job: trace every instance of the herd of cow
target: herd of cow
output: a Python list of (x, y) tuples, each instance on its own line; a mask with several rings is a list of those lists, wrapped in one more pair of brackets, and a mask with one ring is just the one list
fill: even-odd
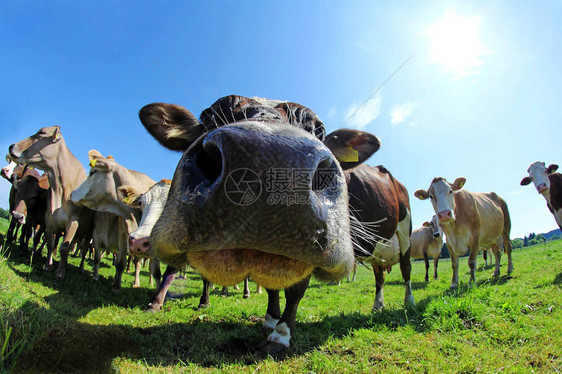
[[(94, 248), (93, 278), (98, 280), (98, 268), (103, 251), (116, 253), (113, 289), (119, 289), (129, 254), (135, 257), (136, 274), (134, 288), (139, 286), (140, 258), (151, 258), (150, 270), (157, 284), (157, 290), (148, 307), (152, 311), (159, 310), (177, 270), (189, 265), (202, 275), (204, 286), (200, 306), (208, 306), (210, 282), (230, 286), (251, 278), (269, 292), (265, 326), (274, 330), (259, 347), (270, 354), (287, 348), (294, 331), (297, 308), (312, 275), (323, 281), (337, 281), (350, 272), (358, 261), (372, 265), (376, 281), (375, 310), (384, 307), (383, 291), (385, 272), (398, 262), (405, 285), (405, 304), (414, 303), (410, 282), (411, 258), (425, 258), (427, 282), (430, 256), (435, 260), (435, 279), (444, 231), (453, 269), (451, 288), (458, 288), (458, 258), (469, 250), (470, 284), (475, 281), (476, 257), (479, 251), (491, 249), (496, 259), (494, 276), (499, 276), (501, 249), (508, 255), (508, 274), (512, 271), (509, 213), (506, 202), (495, 193), (475, 193), (463, 189), (466, 179), (458, 178), (451, 184), (443, 178), (435, 178), (427, 190), (417, 190), (414, 195), (422, 200), (431, 199), (436, 215), (421, 228), (412, 232), (408, 191), (384, 166), (371, 167), (363, 162), (380, 148), (379, 138), (366, 132), (342, 128), (327, 135), (323, 123), (310, 109), (295, 103), (237, 96), (222, 97), (197, 118), (181, 106), (158, 103), (147, 105), (139, 111), (140, 120), (148, 132), (167, 149), (183, 152), (172, 179), (156, 182), (144, 174), (125, 168), (111, 156), (104, 157), (95, 150), (89, 152), (90, 168), (89, 176), (67, 146), (59, 127), (46, 127), (9, 147), (8, 164), (1, 174), (13, 184), (10, 194), (11, 224), (6, 238), (12, 240), (15, 226), (22, 224), (21, 250), (27, 253), (30, 237), (34, 232), (32, 261), (40, 261), (42, 245), (47, 244), (46, 270), (52, 270), (59, 240), (62, 236), (56, 280), (63, 282), (69, 253), (76, 244), (82, 253), (81, 271), (89, 248)], [(543, 194), (558, 224), (562, 226), (562, 175), (555, 172), (558, 166), (537, 162), (532, 164), (521, 184), (534, 183), (539, 193)], [(286, 306), (281, 315), (279, 291), (285, 288)], [(160, 274), (160, 260), (167, 265), (164, 275)], [(280, 193), (292, 199), (271, 199)], [(233, 200), (234, 193), (245, 198)], [(38, 247), (42, 235), (45, 241)]]

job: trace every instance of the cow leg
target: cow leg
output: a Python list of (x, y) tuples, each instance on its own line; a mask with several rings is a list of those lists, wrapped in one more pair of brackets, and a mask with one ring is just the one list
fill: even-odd
[(93, 273), (92, 277), (95, 281), (99, 279), (99, 266), (101, 259), (101, 250), (100, 246), (96, 243), (94, 245), (94, 258)]
[(140, 286), (140, 272), (142, 267), (142, 263), (141, 259), (135, 256), (133, 259), (133, 263), (135, 267), (135, 276), (134, 283), (132, 287), (135, 288), (139, 288)]
[(128, 232), (125, 221), (119, 218), (119, 231), (118, 250), (117, 257), (115, 263), (116, 271), (112, 287), (112, 291), (120, 289), (122, 281), (122, 276), (127, 264), (127, 246)]
[(279, 297), (279, 290), (271, 290), (266, 288), (268, 295), (268, 304), (266, 313), (265, 318), (264, 327), (270, 329), (274, 329), (278, 322), (281, 317)]
[(257, 287), (256, 285), (256, 294), (262, 294), (262, 287), (261, 285), (256, 283)]
[[(414, 297), (413, 296), (411, 286), (411, 279), (410, 281), (411, 273), (411, 265), (410, 254), (411, 252), (409, 248), (405, 254), (400, 253), (400, 268), (402, 276), (404, 281), (405, 287), (405, 292), (404, 305), (406, 306), (411, 305), (415, 305)], [(427, 263), (426, 272), (426, 280), (428, 282), (427, 273), (428, 264)]]
[(310, 276), (300, 282), (290, 287), (285, 289), (286, 305), (282, 316), (276, 325), (274, 330), (268, 337), (266, 342), (260, 344), (259, 348), (263, 351), (269, 354), (277, 354), (290, 346), (290, 339), (295, 338), (294, 327), (299, 303), (304, 295), (310, 280)]
[(434, 259), (434, 279), (437, 280), (439, 279), (437, 271), (439, 258), (437, 257), (435, 258)]
[(376, 284), (376, 291), (374, 303), (372, 310), (375, 311), (382, 309), (384, 306), (384, 284), (385, 276), (384, 269), (377, 265), (373, 264), (373, 271), (375, 276)]
[(75, 235), (77, 231), (79, 224), (76, 218), (72, 218), (70, 222), (66, 228), (66, 233), (62, 243), (59, 250), (60, 254), (60, 260), (59, 265), (56, 276), (56, 280), (59, 282), (65, 281), (65, 272), (69, 253), (74, 240)]
[(53, 258), (55, 254), (59, 239), (60, 239), (60, 235), (54, 235), (49, 233), (46, 235), (47, 243), (47, 259), (43, 269), (46, 271), (51, 271), (53, 267)]
[(485, 262), (485, 268), (489, 267), (488, 266), (487, 255), (487, 252), (489, 251), (485, 250), (483, 252), (483, 258)]
[(155, 258), (151, 258), (149, 262), (149, 269), (153, 279), (156, 281), (156, 289), (160, 288), (161, 281), (162, 275), (160, 267), (160, 262), (159, 260)]
[(249, 281), (249, 277), (247, 277), (244, 281), (244, 288), (243, 297), (244, 299), (248, 299), (250, 296)]
[(159, 287), (156, 292), (153, 296), (151, 302), (148, 304), (147, 309), (148, 312), (155, 312), (161, 309), (161, 308), (164, 303), (165, 297), (168, 290), (171, 284), (175, 278), (177, 271), (175, 267), (167, 266), (163, 276), (162, 282), (161, 282)]
[(473, 241), (473, 242), (469, 249), (468, 263), (470, 270), (470, 274), (469, 287), (473, 287), (472, 286), (474, 282), (474, 286), (476, 286), (475, 275), (477, 260), (479, 246), (476, 241)]
[(458, 287), (458, 275), (459, 259), (457, 255), (452, 252), (454, 251), (448, 251), (450, 252), (451, 260), (451, 264), (453, 272), (452, 280), (451, 284), (450, 289), (457, 289)]
[(509, 239), (509, 237), (506, 238), (508, 239), (504, 239), (504, 251), (507, 255), (508, 259), (508, 268), (507, 273), (508, 275), (512, 273), (514, 269), (512, 258), (511, 253), (512, 255), (512, 248), (511, 243)]
[(494, 272), (493, 277), (499, 277), (500, 275), (500, 268), (501, 256), (501, 252), (499, 248), (498, 248), (493, 251), (495, 258), (495, 268)]
[(428, 272), (429, 270), (429, 260), (428, 253), (424, 251), (423, 255), (425, 266), (425, 272), (426, 270), (425, 277), (425, 282), (428, 282), (429, 280)]
[(223, 285), (221, 292), (221, 297), (228, 297), (228, 287), (224, 286)]
[(41, 236), (44, 234), (45, 230), (44, 228), (41, 224), (36, 231), (34, 236), (33, 239), (33, 244), (31, 256), (30, 260), (30, 264), (34, 262), (37, 251), (38, 251), (39, 243), (41, 240)]
[(205, 308), (209, 306), (210, 304), (210, 295), (209, 297), (210, 290), (212, 286), (212, 283), (205, 278), (203, 276), (203, 290), (198, 308)]
[(29, 241), (31, 237), (33, 229), (32, 225), (29, 222), (22, 226), (22, 233), (20, 241), (20, 253), (25, 255), (28, 253), (29, 245)]

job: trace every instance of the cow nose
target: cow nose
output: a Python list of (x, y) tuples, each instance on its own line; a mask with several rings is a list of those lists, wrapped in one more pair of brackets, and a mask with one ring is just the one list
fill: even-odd
[(21, 213), (16, 211), (12, 211), (12, 215), (17, 222), (21, 224), (25, 224), (25, 215)]
[(438, 213), (438, 217), (439, 221), (448, 221), (452, 219), (452, 214), (451, 210), (446, 210)]
[(132, 254), (142, 254), (147, 255), (150, 247), (149, 242), (149, 237), (143, 237), (137, 238), (132, 235), (129, 235), (129, 252)]
[(439, 238), (440, 236), (441, 235), (437, 232), (433, 234), (434, 239), (435, 238)]
[(536, 187), (539, 193), (543, 193), (547, 191), (547, 188), (546, 183), (542, 183), (540, 184)]

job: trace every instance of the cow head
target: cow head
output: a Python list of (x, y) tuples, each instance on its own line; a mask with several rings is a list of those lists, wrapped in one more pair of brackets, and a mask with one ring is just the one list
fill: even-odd
[(378, 149), (378, 139), (368, 133), (350, 130), (340, 130), (328, 136), (329, 142), (324, 145), (325, 133), (323, 123), (310, 109), (294, 103), (234, 96), (228, 96), (220, 99), (202, 113), (200, 121), (190, 112), (180, 106), (158, 103), (145, 106), (139, 114), (142, 123), (152, 136), (167, 148), (184, 152), (174, 174), (164, 211), (152, 230), (150, 244), (158, 258), (178, 268), (188, 263), (212, 282), (227, 285), (238, 283), (249, 275), (258, 283), (272, 289), (287, 287), (312, 274), (322, 280), (336, 280), (348, 273), (354, 262), (350, 234), (346, 184), (338, 157), (349, 166), (358, 165)]
[(558, 168), (558, 165), (552, 163), (547, 169), (544, 162), (537, 161), (530, 165), (527, 171), (529, 173), (529, 177), (524, 177), (520, 184), (523, 185), (527, 185), (533, 182), (538, 192), (539, 193), (544, 195), (549, 193), (550, 189), (550, 183), (549, 174), (555, 173)]
[(437, 215), (433, 215), (432, 220), (428, 222), (429, 221), (423, 222), (422, 226), (427, 228), (431, 228), (433, 237), (436, 238), (442, 237), (443, 234), (441, 226), (439, 224), (438, 220)]
[(113, 172), (117, 166), (117, 164), (112, 156), (103, 157), (97, 150), (90, 150), (88, 154), (90, 162), (90, 172), (86, 180), (76, 189), (70, 195), (71, 200), (75, 203), (97, 211), (101, 211), (118, 215), (123, 215), (128, 213), (126, 207), (115, 203), (117, 201), (116, 182)]
[(416, 191), (414, 195), (421, 200), (430, 199), (438, 219), (438, 223), (443, 224), (449, 223), (455, 220), (454, 209), (455, 209), (454, 192), (461, 190), (467, 180), (462, 177), (456, 179), (452, 185), (444, 179), (445, 178), (434, 178), (429, 188), (427, 191), (422, 189)]
[(162, 213), (170, 188), (171, 180), (163, 179), (150, 188), (146, 193), (142, 193), (132, 186), (124, 186), (118, 187), (117, 192), (118, 196), (122, 202), (133, 208), (137, 208), (141, 210), (142, 216), (139, 224), (137, 230), (129, 234), (128, 245), (128, 249), (129, 253), (134, 255), (152, 257), (154, 253), (150, 247), (150, 235), (153, 228)]
[(41, 128), (37, 133), (16, 143), (9, 146), (9, 154), (12, 159), (17, 162), (35, 166), (41, 169), (45, 167), (48, 160), (55, 159), (59, 151), (59, 145), (64, 142), (59, 126)]

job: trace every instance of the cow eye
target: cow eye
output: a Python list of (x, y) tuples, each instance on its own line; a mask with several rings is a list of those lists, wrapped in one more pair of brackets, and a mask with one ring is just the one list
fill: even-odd
[(453, 191), (452, 190), (451, 188), (449, 192), (451, 195)]
[(433, 196), (431, 195), (428, 196), (430, 197), (428, 198), (433, 199)]
[(89, 173), (90, 176), (96, 173), (97, 170), (95, 168), (91, 168), (90, 172)]

